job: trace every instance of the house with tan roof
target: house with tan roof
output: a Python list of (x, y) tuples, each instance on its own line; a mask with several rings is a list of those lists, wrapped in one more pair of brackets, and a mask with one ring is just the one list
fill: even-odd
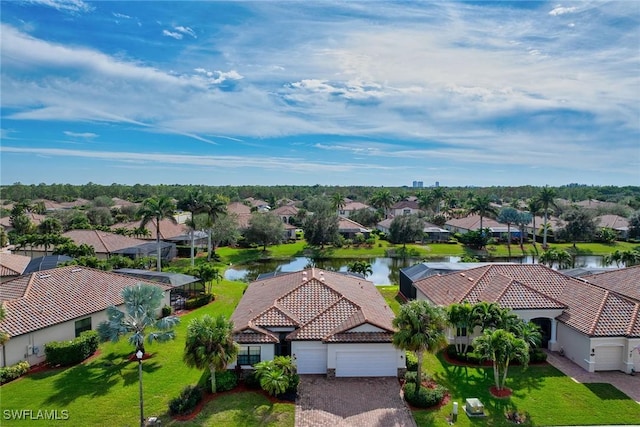
[[(189, 227), (184, 224), (176, 223), (168, 219), (164, 219), (160, 221), (159, 231), (160, 233), (160, 240), (169, 240), (178, 236), (183, 236), (189, 233)], [(148, 240), (156, 240), (156, 222), (155, 218), (149, 221), (144, 227), (149, 233), (145, 236), (140, 236), (141, 239)], [(113, 230), (120, 228), (124, 228), (130, 230), (134, 230), (139, 229), (141, 225), (141, 221), (130, 221), (132, 222), (114, 224), (111, 228)]]
[(313, 268), (289, 273), (277, 273), (250, 283), (231, 318), (234, 324), (234, 339), (241, 347), (236, 361), (228, 367), (233, 368), (238, 365), (243, 369), (250, 369), (255, 363), (281, 355), (294, 357), (299, 374), (325, 374), (330, 377), (397, 376), (405, 371), (404, 353), (392, 346), (394, 315), (373, 283), (356, 276)]
[(368, 205), (361, 202), (351, 200), (345, 198), (345, 205), (340, 208), (338, 212), (339, 216), (347, 218), (354, 212), (358, 210), (367, 209), (365, 210), (375, 211), (375, 209)]
[(27, 360), (31, 366), (45, 361), (44, 345), (52, 341), (71, 340), (85, 330), (96, 329), (99, 323), (107, 320), (106, 308), (113, 305), (123, 310), (122, 290), (140, 283), (150, 284), (161, 288), (164, 292), (164, 304), (170, 304), (170, 286), (156, 282), (98, 270), (85, 267), (68, 266), (22, 276), (4, 283), (0, 287), (0, 300), (7, 312), (7, 316), (0, 323), (0, 330), (7, 332), (10, 338), (0, 350), (0, 366), (8, 366), (23, 360)]
[[(424, 299), (441, 306), (464, 302), (474, 304), (481, 301), (498, 303), (502, 307), (509, 308), (522, 319), (539, 325), (543, 335), (543, 347), (556, 351), (562, 351), (566, 357), (589, 372), (613, 370), (618, 370), (628, 373), (640, 370), (640, 266), (578, 278), (571, 277), (540, 264), (509, 264), (491, 263), (451, 273), (433, 275), (413, 282), (416, 292), (416, 299)], [(456, 331), (452, 329), (449, 333), (449, 342), (467, 338), (455, 336)], [(476, 328), (472, 335), (476, 335), (481, 332)]]
[(232, 202), (227, 205), (227, 212), (235, 214), (237, 219), (238, 227), (241, 230), (245, 229), (248, 227), (251, 216), (251, 208), (243, 203), (237, 202)]
[(22, 255), (14, 254), (7, 252), (0, 252), (0, 283), (10, 280), (18, 276), (22, 275), (25, 270), (31, 261), (30, 257)]
[(292, 224), (299, 213), (299, 209), (294, 205), (284, 205), (270, 211), (282, 219), (283, 223), (288, 224)]
[(627, 218), (622, 217), (618, 215), (602, 215), (595, 218), (594, 221), (599, 227), (606, 228), (610, 229), (616, 232), (618, 238), (622, 239), (626, 239), (628, 237), (629, 229), (629, 222)]
[(362, 234), (365, 238), (369, 238), (372, 230), (367, 228), (360, 224), (348, 218), (338, 216), (338, 232), (346, 239), (352, 239), (358, 234)]
[(391, 207), (387, 213), (390, 216), (394, 216), (414, 214), (424, 211), (420, 207), (417, 200), (410, 200), (406, 199), (396, 203)]

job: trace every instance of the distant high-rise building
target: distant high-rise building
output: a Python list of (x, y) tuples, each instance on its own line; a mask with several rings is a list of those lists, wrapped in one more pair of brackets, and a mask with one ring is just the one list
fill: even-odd
[(423, 181), (413, 181), (413, 188), (423, 188)]
[(439, 181), (436, 181), (435, 183), (435, 187), (439, 187)]

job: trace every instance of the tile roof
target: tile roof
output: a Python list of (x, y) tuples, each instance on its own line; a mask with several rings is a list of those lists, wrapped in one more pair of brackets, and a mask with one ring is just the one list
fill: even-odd
[(613, 270), (592, 275), (583, 276), (582, 278), (591, 283), (634, 299), (640, 302), (640, 265), (626, 268)]
[(68, 237), (73, 240), (76, 245), (86, 244), (93, 247), (97, 254), (109, 254), (122, 249), (138, 246), (146, 243), (149, 241), (97, 230), (71, 230), (62, 234), (64, 237)]
[[(239, 342), (278, 342), (277, 336), (260, 336), (260, 329), (266, 335), (274, 335), (265, 329), (271, 327), (289, 327), (295, 329), (287, 338), (298, 340), (322, 340), (334, 342), (390, 342), (393, 331), (392, 321), (394, 316), (381, 295), (372, 283), (361, 278), (313, 268), (302, 271), (282, 274), (256, 281), (249, 285), (231, 318), (235, 326), (235, 339)], [(351, 329), (364, 324), (369, 324), (380, 328), (380, 332), (347, 332)], [(250, 330), (249, 341), (246, 334)]]
[(368, 209), (372, 208), (368, 205), (357, 201), (348, 201), (350, 202), (346, 202), (344, 206), (341, 210), (346, 211), (353, 211), (363, 209)]
[(595, 218), (594, 222), (600, 227), (603, 227), (618, 230), (628, 230), (629, 226), (629, 222), (628, 219), (617, 215), (603, 215)]
[(21, 255), (2, 252), (0, 255), (0, 276), (4, 277), (7, 276), (12, 276), (21, 275), (31, 260), (31, 258), (27, 256)]
[[(586, 281), (570, 277), (540, 264), (505, 264), (493, 263), (459, 272), (429, 277), (414, 282), (414, 286), (436, 304), (445, 306), (455, 302), (467, 301), (474, 303), (481, 301), (496, 302), (503, 306), (516, 310), (521, 309), (563, 309), (557, 320), (590, 336), (640, 336), (640, 300), (631, 295), (639, 292), (638, 281), (640, 277), (640, 267), (618, 270), (616, 276), (598, 277), (603, 285), (592, 284)], [(616, 272), (600, 274), (609, 275)]]
[(3, 301), (8, 313), (7, 317), (0, 324), (0, 330), (8, 332), (10, 336), (17, 336), (101, 311), (112, 305), (119, 305), (124, 302), (121, 294), (122, 290), (140, 283), (151, 284), (167, 291), (170, 287), (159, 283), (84, 267), (69, 266), (23, 276), (7, 282), (0, 284), (0, 301)]
[(338, 226), (339, 232), (352, 232), (356, 233), (360, 232), (365, 233), (371, 232), (371, 230), (356, 222), (348, 218), (342, 217), (338, 217)]
[(271, 212), (277, 215), (281, 215), (294, 216), (298, 214), (299, 210), (296, 206), (292, 205), (284, 205), (272, 210), (271, 211)]
[[(160, 221), (160, 239), (163, 240), (168, 239), (186, 234), (189, 232), (189, 228), (184, 224), (175, 223), (169, 219), (164, 219)], [(115, 224), (111, 226), (111, 229), (125, 228), (130, 230), (134, 230), (140, 228), (142, 222), (138, 221), (133, 221), (129, 222)], [(144, 237), (145, 240), (156, 240), (156, 220), (154, 218), (145, 225), (145, 227), (150, 233), (149, 235)]]

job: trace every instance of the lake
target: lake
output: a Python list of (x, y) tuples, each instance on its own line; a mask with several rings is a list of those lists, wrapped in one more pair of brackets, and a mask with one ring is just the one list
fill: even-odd
[[(333, 271), (347, 271), (348, 264), (359, 259), (333, 259), (313, 262), (309, 257), (297, 257), (289, 260), (277, 261), (258, 262), (246, 265), (229, 266), (224, 275), (225, 279), (251, 282), (256, 279), (259, 274), (268, 273), (275, 271), (284, 272), (290, 272), (299, 271), (311, 266)], [(367, 259), (372, 265), (373, 274), (366, 278), (377, 285), (399, 284), (399, 270), (423, 261), (419, 259), (409, 258), (405, 259), (381, 257)], [(577, 256), (575, 267), (602, 267), (602, 256)], [(459, 262), (461, 257), (453, 256), (429, 258), (426, 262)], [(533, 263), (533, 257), (529, 256), (518, 258), (512, 257), (510, 262)], [(506, 259), (496, 259), (497, 262), (506, 262)]]

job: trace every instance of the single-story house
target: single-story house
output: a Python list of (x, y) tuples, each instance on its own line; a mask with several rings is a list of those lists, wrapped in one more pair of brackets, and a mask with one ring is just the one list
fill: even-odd
[[(188, 234), (190, 228), (184, 224), (176, 223), (168, 219), (162, 219), (159, 226), (160, 240), (168, 240), (177, 236)], [(140, 235), (139, 238), (145, 240), (150, 240), (157, 241), (156, 230), (156, 219), (151, 219), (144, 227), (147, 231), (147, 235)], [(114, 224), (110, 229), (115, 230), (121, 228), (132, 230), (136, 230), (141, 228), (141, 221), (133, 221), (131, 222)]]
[[(25, 212), (25, 214), (30, 221), (34, 226), (38, 226), (47, 216), (39, 214), (29, 212)], [(13, 230), (14, 228), (11, 222), (11, 216), (6, 216), (1, 218), (0, 219), (0, 225), (7, 233)]]
[(0, 252), (0, 283), (7, 281), (22, 275), (25, 270), (31, 261), (30, 257), (22, 255), (14, 254), (7, 252)]
[[(566, 357), (589, 372), (613, 370), (619, 370), (627, 373), (640, 370), (640, 270), (638, 266), (581, 278), (573, 278), (540, 264), (511, 264), (491, 263), (486, 265), (446, 274), (427, 277), (412, 283), (416, 290), (416, 298), (428, 300), (439, 306), (445, 306), (466, 301), (473, 304), (482, 301), (493, 302), (510, 309), (523, 320), (532, 321), (540, 326), (543, 336), (543, 346), (554, 351), (562, 351)], [(466, 340), (466, 336), (456, 336), (456, 329), (449, 329), (449, 341)], [(471, 335), (476, 336), (480, 331), (476, 328)]]
[(10, 338), (0, 350), (0, 366), (8, 366), (24, 360), (33, 365), (45, 361), (44, 345), (52, 341), (71, 340), (85, 330), (96, 329), (99, 323), (107, 320), (106, 308), (113, 305), (123, 310), (122, 290), (140, 283), (145, 283), (160, 287), (164, 292), (164, 304), (169, 304), (169, 291), (171, 287), (160, 283), (84, 267), (69, 266), (25, 275), (0, 285), (0, 300), (7, 312), (6, 318), (0, 322), (0, 330), (7, 332)]
[(366, 238), (370, 238), (371, 230), (356, 222), (350, 219), (343, 217), (338, 217), (338, 232), (346, 239), (353, 239), (357, 234), (361, 234)]
[[(423, 238), (423, 242), (446, 242), (449, 240), (451, 233), (449, 230), (440, 227), (434, 224), (424, 221)], [(376, 228), (380, 231), (386, 234), (390, 233), (390, 228), (394, 218), (392, 217), (381, 221), (376, 224)]]
[(610, 229), (616, 232), (619, 239), (625, 239), (628, 237), (629, 229), (629, 223), (628, 219), (617, 215), (603, 215), (595, 218), (595, 222), (599, 227), (606, 228)]
[(234, 368), (238, 365), (243, 369), (249, 369), (256, 363), (280, 355), (294, 357), (299, 374), (325, 374), (329, 377), (396, 376), (404, 374), (405, 366), (404, 352), (395, 348), (392, 344), (394, 314), (372, 282), (350, 275), (313, 268), (297, 272), (281, 273), (250, 283), (231, 318), (234, 325), (234, 339), (240, 346), (239, 356), (228, 368)]

